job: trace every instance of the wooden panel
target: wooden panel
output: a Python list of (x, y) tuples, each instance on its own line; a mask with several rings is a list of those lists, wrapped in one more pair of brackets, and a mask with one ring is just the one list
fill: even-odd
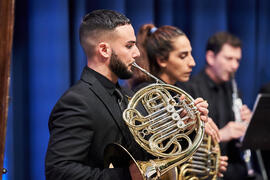
[(16, 0), (0, 0), (0, 104), (1, 102), (0, 111), (0, 179), (2, 179), (2, 173), (4, 156), (5, 140), (7, 120), (8, 104), (8, 96), (10, 76), (10, 63), (12, 44), (13, 37), (14, 17), (14, 1)]

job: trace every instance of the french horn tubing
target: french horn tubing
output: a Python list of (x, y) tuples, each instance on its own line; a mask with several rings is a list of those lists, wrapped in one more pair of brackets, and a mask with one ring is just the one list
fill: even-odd
[[(204, 123), (200, 119), (200, 114), (194, 103), (194, 99), (187, 93), (181, 89), (172, 85), (166, 84), (139, 66), (134, 61), (133, 66), (139, 69), (156, 80), (156, 83), (151, 84), (137, 91), (129, 101), (127, 108), (123, 111), (123, 118), (135, 140), (144, 150), (155, 157), (155, 158), (148, 161), (135, 161), (136, 164), (144, 180), (155, 179), (159, 179), (169, 171), (174, 171), (175, 168), (184, 162), (188, 161), (199, 147), (204, 137)], [(173, 179), (178, 179), (178, 175), (176, 175)], [(184, 94), (184, 99), (180, 98)]]
[(205, 134), (202, 142), (199, 148), (198, 149), (189, 160), (180, 166), (179, 167), (179, 172), (180, 170), (179, 176), (179, 180), (202, 180), (209, 179), (213, 180), (217, 179), (217, 175), (219, 171), (219, 167), (220, 149), (218, 142), (212, 139), (212, 137), (206, 134)]

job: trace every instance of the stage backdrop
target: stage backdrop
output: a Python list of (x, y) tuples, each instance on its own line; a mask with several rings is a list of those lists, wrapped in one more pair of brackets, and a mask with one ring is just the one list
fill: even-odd
[(8, 170), (7, 174), (3, 176), (5, 180), (44, 180), (44, 161), (49, 136), (48, 127), (48, 119), (50, 112), (57, 100), (66, 89), (79, 79), (80, 73), (86, 61), (78, 40), (78, 28), (83, 15), (92, 10), (102, 8), (117, 10), (127, 15), (132, 21), (136, 32), (143, 23), (155, 23), (158, 27), (162, 25), (174, 25), (185, 31), (191, 41), (193, 49), (193, 55), (197, 64), (193, 73), (197, 73), (205, 65), (204, 53), (206, 41), (209, 36), (218, 31), (228, 31), (240, 37), (243, 42), (243, 57), (236, 78), (243, 95), (243, 100), (251, 109), (258, 91), (262, 84), (270, 80), (270, 20), (270, 1), (266, 0), (169, 0), (59, 0), (17, 0), (15, 10), (15, 22), (11, 82), (11, 102), (9, 109), (8, 124), (6, 146), (5, 166)]

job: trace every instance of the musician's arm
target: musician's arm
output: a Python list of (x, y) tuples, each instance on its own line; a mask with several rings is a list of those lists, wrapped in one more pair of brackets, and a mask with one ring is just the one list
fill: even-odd
[(89, 158), (94, 158), (93, 156), (89, 156), (89, 150), (92, 145), (92, 141), (95, 134), (91, 123), (94, 121), (89, 114), (89, 106), (78, 94), (73, 94), (67, 97), (62, 98), (56, 105), (50, 117), (49, 125), (50, 133), (50, 137), (46, 157), (45, 167), (47, 180), (79, 180), (122, 179), (126, 176), (129, 178), (128, 169), (117, 168), (109, 169), (110, 168), (103, 169), (89, 165)]

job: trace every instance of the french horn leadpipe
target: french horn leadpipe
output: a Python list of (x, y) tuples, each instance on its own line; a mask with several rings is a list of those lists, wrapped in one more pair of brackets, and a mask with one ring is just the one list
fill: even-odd
[(152, 78), (157, 82), (155, 83), (165, 84), (165, 82), (164, 82), (153, 75), (138, 65), (134, 62), (133, 61), (132, 66), (138, 69), (147, 75)]
[[(144, 180), (155, 179), (159, 179), (165, 176), (168, 171), (173, 171), (178, 166), (189, 159), (199, 147), (203, 139), (204, 133), (204, 124), (200, 119), (200, 114), (196, 106), (195, 106), (193, 98), (186, 92), (179, 88), (165, 83), (160, 80), (139, 66), (135, 63), (132, 65), (156, 80), (156, 82), (138, 90), (129, 101), (128, 105), (123, 114), (123, 118), (130, 131), (138, 145), (142, 147), (147, 152), (155, 158), (145, 161), (136, 160), (131, 156), (132, 152), (128, 152), (128, 150), (121, 146), (121, 149), (130, 156), (137, 166)], [(169, 179), (178, 179), (178, 174), (176, 176)], [(185, 95), (185, 99), (180, 99), (181, 95)], [(120, 164), (116, 161), (113, 165), (115, 168), (115, 164)], [(109, 151), (104, 151), (109, 154), (113, 154)], [(115, 148), (106, 148), (110, 150)]]

